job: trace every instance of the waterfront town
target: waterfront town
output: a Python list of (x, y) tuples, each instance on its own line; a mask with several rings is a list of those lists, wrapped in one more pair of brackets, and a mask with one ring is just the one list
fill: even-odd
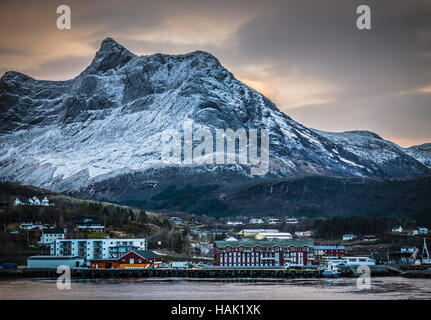
[[(77, 209), (72, 210), (68, 201), (57, 203), (46, 196), (34, 196), (24, 199), (16, 198), (2, 205), (3, 225), (1, 256), (2, 272), (54, 270), (61, 266), (67, 266), (76, 271), (83, 270), (225, 270), (279, 271), (322, 276), (337, 276), (355, 273), (355, 267), (366, 264), (373, 272), (387, 275), (406, 273), (428, 277), (431, 264), (427, 244), (429, 237), (428, 227), (404, 220), (388, 219), (369, 221), (369, 218), (351, 217), (322, 218), (302, 216), (232, 217), (218, 218), (180, 213), (160, 213), (103, 205), (99, 203), (81, 203)], [(389, 224), (396, 221), (404, 224)]]

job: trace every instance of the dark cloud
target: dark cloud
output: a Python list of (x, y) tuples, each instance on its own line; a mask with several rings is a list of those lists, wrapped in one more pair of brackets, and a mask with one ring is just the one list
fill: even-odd
[(356, 28), (356, 7), (364, 1), (285, 1), (276, 8), (260, 15), (250, 22), (242, 26), (238, 36), (243, 61), (258, 63), (265, 61), (276, 65), (281, 74), (293, 66), (309, 74), (332, 82), (342, 88), (341, 97), (345, 98), (354, 96), (375, 95), (415, 88), (431, 80), (429, 76), (430, 66), (430, 59), (421, 58), (419, 54), (428, 50), (431, 43), (431, 2), (411, 1), (408, 4), (404, 1), (385, 0), (371, 1), (370, 5), (372, 14), (372, 30), (361, 31)]

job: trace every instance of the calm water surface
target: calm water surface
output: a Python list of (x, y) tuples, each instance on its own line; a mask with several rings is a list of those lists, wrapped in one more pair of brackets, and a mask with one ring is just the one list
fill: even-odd
[(272, 299), (283, 300), (306, 299), (353, 299), (357, 300), (366, 299), (431, 299), (431, 279), (410, 279), (394, 277), (383, 278), (372, 278), (372, 285), (370, 290), (361, 290), (356, 287), (356, 279), (352, 278), (328, 279), (259, 279), (183, 279), (179, 278), (151, 279), (112, 279), (72, 280), (71, 290), (58, 290), (54, 279), (22, 279), (0, 280), (0, 299), (86, 299), (129, 299), (162, 300), (189, 299), (193, 300), (210, 299), (218, 300), (241, 299), (254, 299), (259, 300)]

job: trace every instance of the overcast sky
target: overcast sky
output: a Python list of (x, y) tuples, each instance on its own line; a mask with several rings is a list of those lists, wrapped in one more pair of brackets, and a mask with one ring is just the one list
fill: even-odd
[[(77, 75), (90, 63), (102, 40), (109, 35), (133, 52), (142, 55), (157, 53), (182, 53), (197, 50), (205, 50), (216, 56), (224, 66), (239, 79), (269, 97), (283, 112), (305, 125), (327, 131), (370, 130), (403, 146), (408, 146), (431, 141), (431, 0), (331, 0), (272, 1), (234, 0), (185, 0), (155, 1), (131, 0), (40, 1), (0, 0), (0, 75), (9, 70), (20, 71), (39, 79), (69, 79)], [(356, 25), (356, 7), (364, 3), (371, 7), (372, 30), (357, 30)], [(56, 7), (61, 4), (69, 5), (72, 12), (72, 30), (58, 30)]]

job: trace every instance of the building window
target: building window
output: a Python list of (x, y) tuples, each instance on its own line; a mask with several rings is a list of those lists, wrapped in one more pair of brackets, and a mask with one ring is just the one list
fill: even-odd
[(134, 259), (130, 259), (129, 262), (130, 264), (134, 264)]

